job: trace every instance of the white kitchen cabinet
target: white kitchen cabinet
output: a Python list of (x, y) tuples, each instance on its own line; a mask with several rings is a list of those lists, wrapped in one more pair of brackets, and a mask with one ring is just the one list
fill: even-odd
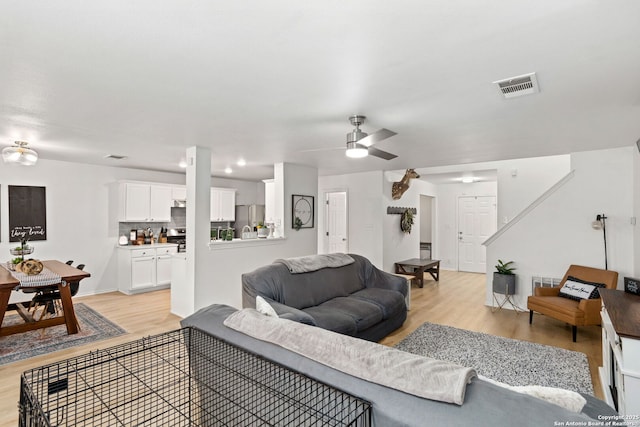
[(176, 185), (172, 186), (172, 200), (185, 201), (186, 201), (187, 197), (187, 191), (186, 186), (174, 186)]
[(144, 183), (126, 182), (120, 184), (120, 196), (119, 221), (144, 222), (168, 222), (171, 218), (172, 192), (172, 187), (168, 185)]
[(130, 268), (131, 274), (131, 280), (130, 289), (135, 289), (153, 287), (155, 284), (155, 250), (137, 250), (135, 251), (131, 251), (131, 264)]
[(235, 221), (235, 197), (236, 189), (211, 187), (210, 214), (210, 220), (214, 222)]
[(275, 212), (275, 184), (273, 179), (268, 180), (263, 180), (265, 187), (265, 222), (274, 222), (276, 217)]
[(156, 286), (167, 285), (171, 283), (171, 278), (172, 274), (171, 269), (171, 261), (173, 254), (177, 253), (177, 247), (165, 247), (161, 248), (156, 248)]
[(171, 258), (173, 254), (177, 253), (177, 245), (168, 244), (170, 245), (151, 245), (144, 247), (136, 247), (130, 246), (124, 247), (120, 247), (118, 251), (118, 289), (125, 294), (130, 294), (169, 287), (171, 280)]

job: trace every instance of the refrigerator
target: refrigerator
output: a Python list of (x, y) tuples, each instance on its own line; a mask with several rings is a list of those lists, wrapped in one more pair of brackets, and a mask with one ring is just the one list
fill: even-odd
[(235, 210), (235, 216), (234, 235), (239, 238), (242, 234), (242, 230), (245, 225), (248, 225), (252, 232), (254, 226), (261, 222), (264, 223), (265, 217), (265, 205), (252, 204), (250, 205), (236, 205)]

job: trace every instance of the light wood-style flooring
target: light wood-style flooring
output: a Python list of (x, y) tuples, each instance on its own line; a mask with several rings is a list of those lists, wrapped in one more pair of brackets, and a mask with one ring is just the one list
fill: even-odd
[[(441, 270), (440, 282), (436, 283), (429, 275), (425, 275), (425, 286), (421, 289), (413, 285), (412, 292), (411, 309), (407, 320), (403, 326), (380, 343), (387, 345), (395, 345), (424, 322), (437, 323), (480, 332), (560, 347), (571, 350), (584, 352), (588, 357), (596, 396), (602, 398), (597, 369), (602, 363), (600, 328), (595, 326), (578, 328), (578, 343), (572, 343), (570, 326), (535, 314), (533, 326), (528, 325), (528, 313), (517, 314), (509, 310), (491, 311), (491, 307), (484, 306), (485, 296), (485, 274), (460, 273)], [(132, 296), (128, 296), (118, 292), (75, 298), (74, 301), (87, 304), (129, 332), (122, 336), (0, 366), (0, 426), (17, 426), (20, 375), (23, 371), (86, 353), (94, 349), (108, 347), (151, 335), (179, 328), (179, 317), (169, 313), (170, 295), (168, 289)]]

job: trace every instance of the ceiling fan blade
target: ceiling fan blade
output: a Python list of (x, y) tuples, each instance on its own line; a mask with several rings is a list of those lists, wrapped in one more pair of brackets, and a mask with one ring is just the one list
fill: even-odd
[(359, 145), (360, 144), (368, 147), (381, 141), (397, 134), (397, 133), (387, 129), (383, 128), (357, 141)]
[(368, 153), (369, 155), (378, 157), (386, 160), (390, 160), (395, 158), (398, 156), (391, 153), (380, 150), (373, 147), (368, 147)]
[(337, 147), (339, 146), (336, 146), (332, 147), (319, 148), (313, 149), (299, 150), (295, 151), (299, 153), (314, 152), (326, 151), (337, 150), (344, 150), (345, 147), (343, 146)]

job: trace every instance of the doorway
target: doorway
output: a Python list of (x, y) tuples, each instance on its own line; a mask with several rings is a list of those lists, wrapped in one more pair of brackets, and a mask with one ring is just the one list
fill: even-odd
[(325, 193), (325, 237), (324, 235), (326, 253), (348, 253), (348, 225), (347, 196), (347, 191), (332, 191)]
[(434, 208), (433, 206), (435, 198), (431, 196), (420, 195), (420, 259), (432, 259), (433, 244), (434, 240), (433, 223), (433, 214)]
[(486, 248), (481, 244), (497, 231), (496, 212), (496, 200), (495, 196), (461, 196), (458, 200), (458, 234), (459, 238), (458, 249), (458, 271), (482, 273), (486, 273)]

